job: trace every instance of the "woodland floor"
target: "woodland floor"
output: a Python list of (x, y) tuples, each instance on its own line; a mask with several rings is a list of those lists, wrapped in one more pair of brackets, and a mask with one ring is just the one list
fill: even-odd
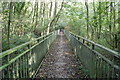
[(63, 33), (61, 32), (57, 37), (57, 38), (52, 44), (49, 51), (48, 50), (48, 55), (46, 57), (43, 61), (42, 65), (36, 76), (36, 78), (42, 77), (45, 78), (80, 78), (81, 76), (80, 77), (80, 72), (79, 68), (80, 64), (78, 64), (77, 60), (73, 51), (72, 47), (67, 39)]

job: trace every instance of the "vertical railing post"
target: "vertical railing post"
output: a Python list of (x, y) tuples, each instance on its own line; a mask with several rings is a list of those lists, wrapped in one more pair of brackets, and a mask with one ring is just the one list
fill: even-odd
[(25, 55), (25, 72), (26, 78), (28, 78), (27, 75), (27, 52)]
[(96, 45), (92, 44), (92, 48), (94, 51), (95, 47), (95, 46)]
[(11, 75), (12, 73), (11, 78), (14, 78), (14, 68), (13, 64), (15, 63), (10, 64), (12, 65), (12, 71)]
[(16, 60), (16, 78), (19, 78), (18, 66), (19, 62), (18, 64), (18, 60)]
[(78, 41), (80, 38), (81, 37), (78, 37)]
[[(5, 71), (7, 75), (6, 76), (8, 79), (9, 77), (9, 66), (8, 66), (6, 71)], [(9, 57), (11, 56), (7, 55), (6, 58), (7, 56), (7, 63), (9, 63)]]
[(83, 38), (83, 43), (84, 45), (85, 41)]
[(25, 61), (24, 63), (24, 56), (20, 56), (22, 57), (22, 78), (25, 78), (24, 73), (25, 68), (24, 65)]
[(14, 69), (15, 73), (14, 71), (15, 75), (14, 75), (16, 79), (17, 75), (17, 65), (15, 60), (14, 65)]
[(26, 77), (29, 78), (29, 57), (28, 53), (29, 55), (29, 51), (26, 55), (26, 66), (27, 70), (26, 68), (26, 75), (27, 73)]
[(31, 44), (29, 44), (28, 47), (28, 49), (30, 49), (29, 53), (27, 53), (27, 77), (30, 77), (30, 70), (31, 66), (29, 65), (29, 61), (31, 57), (31, 52), (32, 54), (30, 47), (31, 49)]
[(19, 78), (22, 78), (22, 64), (21, 57), (16, 61), (18, 64), (18, 72)]
[(120, 80), (120, 69), (118, 73), (119, 75), (118, 76), (118, 80)]

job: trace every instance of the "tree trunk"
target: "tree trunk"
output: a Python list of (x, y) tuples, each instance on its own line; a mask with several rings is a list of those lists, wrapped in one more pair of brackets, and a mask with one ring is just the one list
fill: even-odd
[(38, 2), (36, 2), (36, 17), (35, 28), (37, 28), (38, 22)]
[(101, 37), (101, 30), (102, 26), (101, 23), (102, 25), (101, 20), (101, 2), (99, 2), (99, 30), (98, 39), (102, 38)]
[[(43, 23), (42, 24), (44, 28), (45, 26), (45, 12), (46, 8), (45, 7), (46, 5), (44, 1), (43, 12), (42, 20), (43, 18)], [(45, 33), (43, 29), (43, 31), (43, 36)]]
[[(50, 5), (49, 17), (49, 22), (51, 18), (52, 6), (52, 1)], [(49, 34), (50, 30), (50, 23), (48, 23), (47, 34)]]
[(12, 9), (12, 2), (10, 2), (9, 7), (9, 11), (8, 24), (8, 31), (7, 36), (8, 48), (9, 49), (10, 48), (9, 44), (10, 46), (10, 27), (11, 21)]
[(118, 7), (118, 50), (120, 54), (120, 0), (119, 0)]
[(114, 39), (114, 48), (117, 48), (117, 40), (116, 27), (116, 15), (115, 11), (116, 13), (115, 7), (115, 3), (114, 1), (114, 6), (113, 10), (114, 16), (113, 14), (114, 18), (114, 25), (113, 29), (114, 35), (113, 33)]
[(57, 11), (57, 4), (56, 0), (55, 1), (55, 5), (54, 16), (56, 15)]
[(113, 6), (111, 1), (110, 6), (110, 20), (109, 29), (111, 35), (112, 23), (112, 8)]
[(95, 27), (94, 32), (92, 28), (92, 32), (92, 36), (91, 36), (93, 41), (94, 41), (94, 37), (97, 37), (93, 35), (96, 35), (93, 33), (96, 33), (96, 29), (97, 25), (96, 20), (96, 15), (95, 4), (94, 0), (93, 1), (93, 5), (94, 17), (93, 15), (94, 21), (94, 29)]
[(86, 23), (87, 21), (87, 38), (89, 38), (89, 31), (88, 33), (89, 29), (89, 14), (88, 3), (86, 1), (85, 4), (87, 12)]

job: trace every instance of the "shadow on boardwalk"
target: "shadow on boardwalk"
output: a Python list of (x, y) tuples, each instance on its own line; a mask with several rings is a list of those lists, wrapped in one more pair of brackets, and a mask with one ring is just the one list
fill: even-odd
[(61, 32), (57, 37), (57, 39), (53, 42), (49, 51), (48, 50), (48, 54), (44, 60), (42, 65), (36, 77), (37, 78), (41, 77), (46, 78), (80, 78), (79, 66), (77, 62), (77, 60), (74, 53), (72, 49), (72, 47), (63, 33)]

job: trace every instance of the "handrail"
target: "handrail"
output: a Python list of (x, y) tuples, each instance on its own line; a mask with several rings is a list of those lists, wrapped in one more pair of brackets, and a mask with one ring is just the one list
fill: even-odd
[(111, 65), (113, 67), (119, 70), (120, 70), (120, 67), (117, 65), (116, 65), (111, 61), (104, 56), (97, 52), (97, 51), (93, 51), (103, 59), (105, 60), (103, 61), (105, 61)]
[[(118, 54), (118, 52), (112, 50), (96, 43), (80, 36), (73, 33), (69, 31), (65, 30), (66, 36), (70, 42), (73, 47), (74, 51), (75, 52), (78, 59), (79, 59), (80, 63), (82, 63), (84, 67), (83, 68), (85, 69), (83, 69), (87, 75), (91, 78), (116, 78), (116, 79), (120, 78), (120, 64), (119, 62), (120, 58), (120, 54)], [(101, 51), (105, 51), (105, 53), (107, 52), (107, 56), (106, 54), (104, 56), (104, 53), (102, 53), (96, 49), (98, 49), (98, 47)], [(91, 46), (88, 46), (87, 43), (90, 43)]]
[[(33, 40), (27, 42), (15, 47), (15, 48), (10, 49), (6, 51), (0, 53), (0, 58), (4, 57), (18, 50), (19, 49), (20, 49), (28, 45), (29, 44), (31, 44), (33, 42), (45, 37), (46, 36), (48, 35), (44, 35), (40, 37)], [(47, 34), (49, 35), (53, 33), (52, 31), (51, 33)]]
[(90, 43), (95, 45), (96, 46), (109, 52), (110, 52), (110, 54), (120, 59), (120, 54), (117, 54), (119, 53), (115, 51), (105, 47), (92, 41), (87, 39), (75, 34), (72, 32), (70, 32), (71, 34), (80, 38)]
[[(29, 41), (25, 43), (15, 47), (15, 48), (10, 49), (1, 53), (0, 54), (0, 58), (1, 58), (3, 62), (1, 63), (3, 63), (0, 67), (0, 71), (2, 74), (2, 78), (28, 78), (32, 77), (39, 66), (44, 57), (47, 53), (47, 50), (48, 52), (50, 46), (54, 39), (55, 41), (57, 32), (55, 31), (54, 31), (48, 34), (37, 38), (33, 40)], [(13, 54), (17, 51), (21, 49), (25, 49), (25, 50), (17, 54)]]
[[(11, 64), (23, 55), (28, 52), (36, 46), (41, 43), (49, 37), (51, 36), (48, 36), (48, 37), (36, 44), (29, 49), (25, 51), (11, 60), (10, 59), (9, 63), (4, 65), (0, 67), (0, 71), (5, 68)], [(15, 51), (14, 49), (13, 53)], [(21, 48), (16, 48), (19, 49)], [(22, 46), (21, 44), (20, 46)], [(19, 47), (19, 46), (18, 45), (18, 47)], [(7, 52), (8, 52), (8, 51), (7, 50)]]
[[(104, 58), (104, 61), (108, 62), (111, 66), (119, 70), (120, 70), (120, 67), (117, 65), (116, 65), (111, 61), (104, 56), (98, 52), (94, 50), (91, 49), (91, 50), (101, 57), (103, 60)], [(90, 49), (90, 48), (85, 45), (86, 47)], [(74, 37), (75, 37), (75, 36), (74, 35)]]

